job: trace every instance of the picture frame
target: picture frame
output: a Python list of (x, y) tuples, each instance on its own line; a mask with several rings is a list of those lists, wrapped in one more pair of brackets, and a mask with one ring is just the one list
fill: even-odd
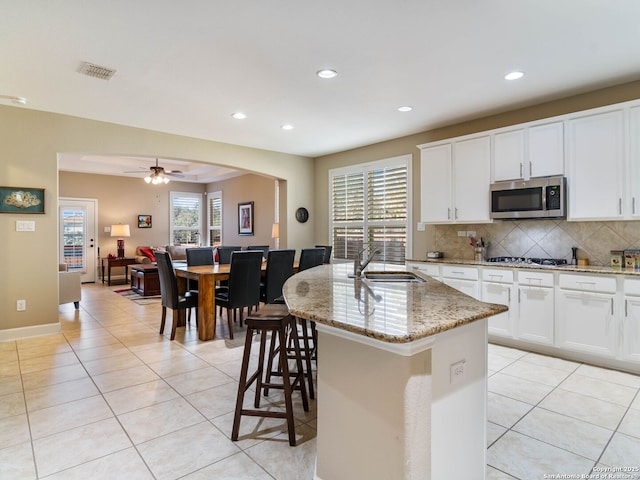
[(249, 236), (254, 235), (254, 202), (252, 201), (250, 202), (244, 202), (238, 204), (238, 235), (247, 235)]
[(41, 188), (21, 187), (10, 187), (2, 186), (0, 189), (0, 213), (36, 214), (45, 214), (45, 189)]
[(148, 215), (144, 214), (142, 215), (138, 215), (138, 228), (152, 228), (152, 215)]

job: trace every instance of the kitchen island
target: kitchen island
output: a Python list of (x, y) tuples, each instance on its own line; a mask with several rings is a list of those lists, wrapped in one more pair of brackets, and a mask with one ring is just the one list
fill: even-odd
[[(332, 264), (309, 269), (293, 276), (284, 285), (283, 292), (291, 314), (316, 322), (318, 333), (318, 422), (316, 480), (352, 479), (430, 479), (455, 478), (484, 479), (486, 464), (487, 317), (506, 311), (506, 306), (480, 302), (418, 272), (421, 282), (374, 281), (348, 278), (354, 267), (350, 264)], [(367, 271), (404, 270), (404, 266), (371, 264)]]

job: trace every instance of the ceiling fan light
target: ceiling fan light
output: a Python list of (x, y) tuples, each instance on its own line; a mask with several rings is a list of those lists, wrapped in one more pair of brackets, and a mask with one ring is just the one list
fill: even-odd
[(149, 176), (146, 176), (144, 179), (144, 180), (146, 183), (150, 183), (152, 180), (153, 179)]
[(163, 177), (165, 178), (163, 180), (165, 184), (168, 184), (170, 180), (168, 177)]

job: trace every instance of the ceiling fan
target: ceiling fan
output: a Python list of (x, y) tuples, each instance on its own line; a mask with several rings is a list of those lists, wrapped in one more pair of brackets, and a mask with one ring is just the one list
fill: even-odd
[[(156, 159), (156, 164), (149, 167), (150, 172), (144, 179), (146, 183), (158, 184), (165, 183), (165, 184), (170, 182), (169, 176), (180, 178), (184, 178), (184, 176), (180, 170), (167, 170), (163, 167), (159, 166), (157, 157)], [(128, 171), (127, 173), (141, 173), (138, 171)]]

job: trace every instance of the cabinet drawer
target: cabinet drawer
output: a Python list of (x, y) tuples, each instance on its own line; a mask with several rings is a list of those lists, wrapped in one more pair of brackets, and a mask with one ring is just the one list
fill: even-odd
[(513, 283), (514, 276), (513, 275), (513, 271), (505, 268), (506, 269), (482, 269), (482, 280), (486, 282), (501, 283)]
[(560, 274), (559, 277), (559, 284), (560, 288), (582, 291), (588, 291), (608, 293), (616, 293), (616, 282), (615, 278), (608, 278), (604, 277), (580, 275)]
[(477, 268), (470, 267), (466, 267), (454, 265), (443, 265), (442, 268), (442, 276), (448, 278), (462, 279), (471, 280), (478, 280), (479, 277)]
[(625, 295), (629, 295), (640, 296), (640, 280), (630, 279), (625, 279), (624, 282), (624, 293)]
[(423, 273), (432, 277), (439, 277), (440, 273), (440, 266), (435, 264), (419, 264), (413, 263), (408, 265), (408, 269), (418, 270)]
[(553, 287), (553, 273), (547, 272), (531, 271), (527, 270), (517, 272), (518, 283), (525, 286), (548, 287)]

